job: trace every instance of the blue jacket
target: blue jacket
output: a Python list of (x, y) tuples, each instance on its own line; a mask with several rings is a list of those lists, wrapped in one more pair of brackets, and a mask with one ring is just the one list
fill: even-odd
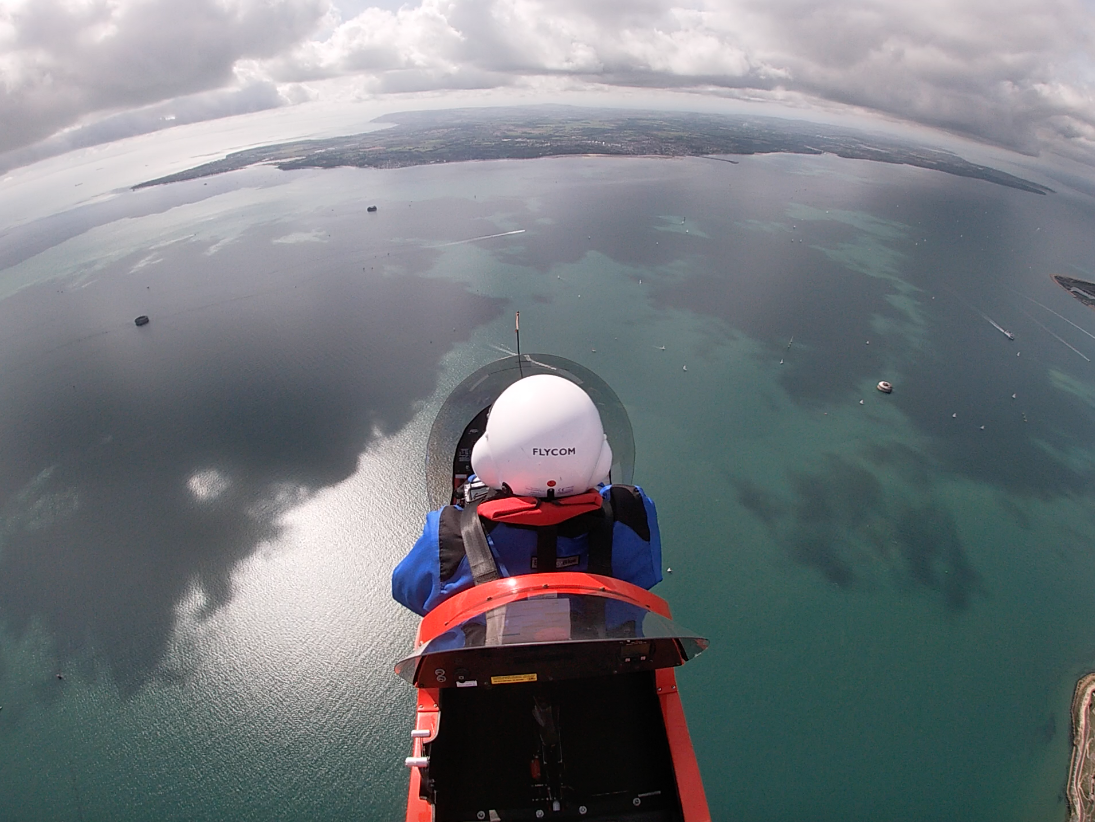
[[(423, 616), (446, 599), (472, 586), (473, 579), (466, 555), (442, 556), (440, 531), (442, 511), (433, 511), (427, 515), (423, 533), (409, 553), (394, 569), (392, 579), (393, 598), (413, 611)], [(612, 496), (614, 517), (611, 560), (612, 576), (647, 589), (661, 581), (661, 546), (655, 505), (639, 487), (614, 485), (601, 488), (602, 497)], [(537, 551), (536, 532), (531, 529), (498, 523), (487, 533), (487, 540), (502, 576), (516, 576), (534, 572), (533, 561)], [(587, 537), (583, 534), (574, 538), (559, 536), (556, 550), (558, 570), (585, 571), (587, 567)]]

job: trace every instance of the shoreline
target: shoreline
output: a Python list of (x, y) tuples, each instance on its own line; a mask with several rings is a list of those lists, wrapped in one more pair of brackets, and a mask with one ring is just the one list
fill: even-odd
[(796, 154), (830, 154), (844, 158), (912, 166), (980, 180), (1042, 195), (1054, 193), (1050, 188), (991, 167), (973, 163), (949, 151), (876, 135), (867, 135), (847, 129), (779, 118), (717, 116), (697, 113), (638, 110), (610, 110), (552, 106), (521, 106), (490, 109), (450, 109), (394, 113), (377, 118), (373, 124), (394, 124), (390, 128), (331, 138), (299, 140), (241, 150), (192, 168), (131, 186), (133, 190), (202, 178), (258, 165), (271, 165), (282, 170), (346, 167), (389, 169), (431, 164), (504, 159), (533, 159), (564, 156), (693, 157), (724, 159), (713, 155)]
[(1076, 686), (1071, 706), (1072, 728), (1072, 753), (1066, 792), (1070, 809), (1069, 822), (1095, 822), (1095, 753), (1091, 749), (1092, 739), (1091, 734), (1092, 704), (1095, 693), (1095, 672), (1082, 676)]

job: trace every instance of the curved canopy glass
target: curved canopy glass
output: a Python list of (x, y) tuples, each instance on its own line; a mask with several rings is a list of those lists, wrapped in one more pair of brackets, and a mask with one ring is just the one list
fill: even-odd
[(396, 665), (396, 674), (418, 687), (470, 687), (595, 676), (677, 666), (699, 655), (709, 645), (707, 640), (642, 607), (603, 595), (547, 593), (510, 602), (466, 620), (431, 640)]

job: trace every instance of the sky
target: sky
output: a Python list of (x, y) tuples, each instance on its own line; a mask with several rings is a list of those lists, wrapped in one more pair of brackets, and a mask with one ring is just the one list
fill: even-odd
[(808, 111), (866, 114), (933, 127), (1032, 155), (1058, 154), (1095, 166), (1095, 0), (568, 0), (108, 0), (0, 0), (0, 167), (11, 168), (69, 150), (185, 124), (312, 102), (434, 100), (442, 108), (454, 92), (527, 96), (532, 101), (551, 94), (667, 90), (715, 99), (758, 100)]

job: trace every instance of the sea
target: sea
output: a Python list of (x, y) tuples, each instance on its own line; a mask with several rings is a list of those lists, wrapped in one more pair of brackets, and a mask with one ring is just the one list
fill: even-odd
[[(636, 480), (657, 503), (666, 577), (657, 589), (680, 623), (709, 638), (711, 648), (677, 673), (714, 820), (1064, 820), (1072, 688), (1095, 664), (1095, 314), (1053, 282), (1053, 273), (1095, 280), (1095, 199), (1058, 181), (1045, 196), (925, 169), (823, 156), (763, 155), (720, 158), (572, 158), (458, 163), (391, 170), (259, 168), (51, 206), (48, 196), (0, 229), (0, 813), (3, 820), (393, 820), (404, 814), (414, 693), (392, 670), (411, 647), (417, 619), (390, 599), (390, 571), (418, 537), (426, 510), (424, 448), (436, 410), (464, 376), (515, 349), (514, 314), (520, 310), (522, 350), (568, 357), (601, 375), (625, 403), (636, 435)], [(48, 182), (58, 192), (94, 173), (92, 160)]]

